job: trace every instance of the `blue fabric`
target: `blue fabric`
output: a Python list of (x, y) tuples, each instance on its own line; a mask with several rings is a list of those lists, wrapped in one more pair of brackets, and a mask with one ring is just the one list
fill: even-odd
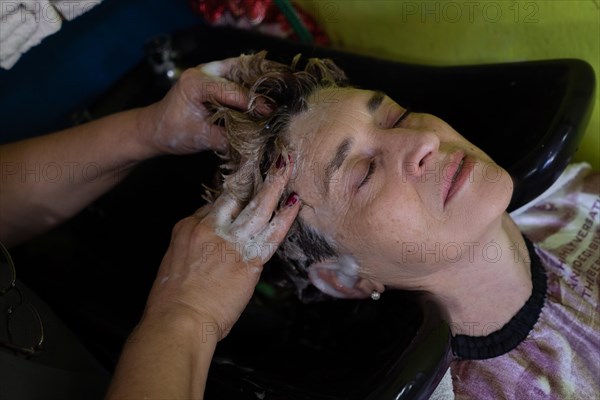
[(71, 21), (64, 21), (60, 31), (44, 39), (41, 44), (31, 49), (9, 71), (0, 69), (0, 142), (6, 142), (50, 132), (67, 126), (69, 115), (75, 110), (80, 109), (90, 103), (121, 76), (143, 58), (143, 46), (146, 40), (161, 33), (166, 33), (203, 23), (202, 19), (193, 13), (186, 0), (105, 0), (89, 12)]

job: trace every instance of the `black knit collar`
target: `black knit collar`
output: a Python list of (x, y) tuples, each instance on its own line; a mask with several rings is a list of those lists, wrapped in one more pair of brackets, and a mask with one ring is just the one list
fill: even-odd
[(527, 301), (514, 317), (499, 330), (485, 336), (477, 336), (457, 335), (452, 337), (451, 345), (455, 356), (465, 359), (484, 359), (496, 357), (506, 353), (518, 346), (528, 335), (536, 323), (544, 305), (547, 287), (546, 273), (539, 257), (536, 253), (532, 243), (524, 237), (531, 261), (532, 291), (531, 295)]

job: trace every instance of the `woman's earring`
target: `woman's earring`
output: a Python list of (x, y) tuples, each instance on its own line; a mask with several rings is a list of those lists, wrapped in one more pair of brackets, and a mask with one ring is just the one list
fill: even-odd
[(372, 300), (379, 300), (381, 296), (381, 295), (377, 290), (373, 290), (370, 296)]

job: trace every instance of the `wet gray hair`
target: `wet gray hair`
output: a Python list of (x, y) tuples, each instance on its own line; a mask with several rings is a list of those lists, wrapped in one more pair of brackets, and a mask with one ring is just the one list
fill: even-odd
[[(220, 172), (222, 186), (213, 191), (213, 197), (226, 189), (241, 202), (246, 203), (256, 194), (270, 166), (279, 154), (287, 155), (287, 148), (294, 147), (287, 143), (289, 125), (293, 117), (307, 110), (309, 97), (318, 90), (348, 86), (345, 73), (329, 59), (310, 58), (300, 69), (301, 56), (297, 55), (289, 65), (267, 60), (265, 51), (252, 55), (242, 55), (237, 66), (233, 68), (225, 78), (237, 83), (249, 91), (249, 106), (247, 111), (241, 111), (217, 105), (212, 119), (220, 122), (225, 128), (230, 148), (223, 157), (225, 161)], [(306, 270), (313, 263), (338, 256), (334, 245), (305, 223), (301, 218), (297, 218), (278, 250), (278, 254), (288, 268), (288, 274), (295, 283), (300, 297), (304, 298), (304, 291), (310, 287)], [(290, 193), (284, 193), (283, 200)]]

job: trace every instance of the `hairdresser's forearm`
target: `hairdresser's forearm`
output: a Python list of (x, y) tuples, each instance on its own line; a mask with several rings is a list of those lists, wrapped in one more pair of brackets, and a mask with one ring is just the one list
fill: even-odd
[(138, 162), (153, 155), (149, 147), (139, 140), (141, 129), (145, 129), (147, 109), (136, 109), (113, 115), (76, 127), (48, 135), (0, 146), (1, 189), (0, 194), (0, 240), (10, 245), (19, 243), (56, 225), (75, 214), (95, 199), (117, 184)]
[(208, 372), (217, 341), (216, 331), (213, 324), (177, 315), (169, 315), (162, 318), (146, 319), (140, 323), (128, 340), (124, 348), (106, 399), (202, 399)]

